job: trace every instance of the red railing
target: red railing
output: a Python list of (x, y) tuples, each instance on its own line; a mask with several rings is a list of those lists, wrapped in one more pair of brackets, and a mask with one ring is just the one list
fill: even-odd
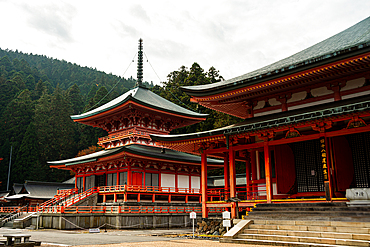
[[(195, 212), (201, 214), (201, 207), (176, 207), (172, 206), (168, 207), (154, 206), (71, 206), (67, 207), (62, 205), (55, 205), (57, 206), (52, 206), (40, 208), (34, 207), (29, 207), (29, 212), (36, 212), (37, 210), (42, 213), (65, 213), (76, 214), (99, 213), (108, 213), (117, 214), (115, 213), (124, 214), (177, 214)], [(0, 207), (0, 212), (10, 213), (13, 212), (26, 212), (26, 208), (16, 207)], [(222, 208), (209, 208), (209, 213), (221, 213), (225, 210)]]
[(58, 190), (56, 195), (52, 198), (50, 200), (46, 201), (43, 203), (38, 206), (42, 208), (48, 207), (54, 205), (59, 202), (67, 198), (69, 196), (78, 193), (78, 189), (76, 188), (72, 188), (74, 189), (70, 189)]
[(92, 195), (92, 194), (99, 193), (99, 187), (94, 187), (90, 189), (79, 194), (77, 194), (73, 197), (65, 201), (63, 204), (66, 207), (68, 207), (88, 197)]
[[(177, 214), (194, 212), (201, 213), (201, 207), (171, 207), (149, 206), (71, 206), (67, 207), (61, 206), (53, 206), (55, 207), (50, 207), (46, 209), (43, 213), (67, 213), (76, 214), (99, 213), (110, 213), (117, 214), (115, 213), (124, 214)], [(212, 208), (210, 213), (222, 213), (222, 208)]]
[(126, 191), (133, 192), (144, 192), (163, 193), (179, 193), (194, 194), (198, 194), (200, 193), (200, 189), (179, 188), (171, 187), (148, 186), (133, 185), (118, 185), (114, 186), (107, 186), (99, 187), (99, 191), (100, 193), (105, 192), (122, 192)]
[[(244, 187), (237, 187), (236, 190), (236, 197), (240, 199), (241, 200), (254, 200), (265, 199), (266, 197), (266, 185), (264, 184), (251, 184), (251, 185)], [(218, 201), (218, 200), (222, 201), (227, 200), (230, 196), (230, 191), (223, 188), (219, 188), (215, 189), (209, 189), (207, 190), (208, 196), (210, 201)]]
[(134, 135), (132, 134), (138, 135), (149, 136), (149, 134), (148, 132), (139, 130), (131, 129), (132, 130), (121, 131), (118, 133), (103, 137), (99, 138), (98, 137), (98, 142), (102, 142), (102, 141), (122, 139), (122, 138), (127, 136), (130, 135)]

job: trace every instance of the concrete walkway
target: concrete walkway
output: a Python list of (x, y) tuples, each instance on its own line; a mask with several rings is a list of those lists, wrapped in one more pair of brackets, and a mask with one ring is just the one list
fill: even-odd
[[(191, 234), (192, 230), (190, 229), (179, 229), (141, 230), (108, 230), (105, 233), (104, 229), (99, 233), (89, 233), (85, 230), (74, 230), (68, 231), (49, 229), (38, 230), (16, 229), (6, 228), (0, 228), (0, 239), (5, 240), (2, 236), (5, 234), (13, 233), (19, 233), (30, 234), (31, 236), (30, 240), (39, 241), (43, 242), (41, 247), (77, 246), (84, 247), (96, 247), (100, 246), (105, 247), (200, 247), (198, 246), (207, 247), (252, 247), (256, 245), (225, 243), (219, 243), (218, 240), (188, 239), (174, 236), (180, 234)], [(172, 235), (175, 237), (168, 237)], [(263, 245), (258, 246), (262, 247)]]
[(164, 237), (163, 235), (181, 234), (190, 233), (191, 229), (151, 230), (112, 230), (108, 229), (106, 233), (103, 228), (100, 233), (89, 233), (88, 231), (84, 230), (69, 231), (48, 229), (40, 230), (12, 229), (4, 227), (0, 229), (0, 237), (4, 240), (6, 239), (2, 237), (4, 234), (15, 233), (26, 233), (31, 235), (30, 240), (36, 241), (40, 241), (44, 244), (46, 243), (58, 245), (76, 246), (77, 245), (93, 245), (114, 244), (123, 243), (144, 242), (167, 241), (174, 238)]

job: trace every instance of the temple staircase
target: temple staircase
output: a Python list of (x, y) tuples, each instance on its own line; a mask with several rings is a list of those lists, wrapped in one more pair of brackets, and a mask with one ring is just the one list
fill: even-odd
[(78, 191), (75, 187), (74, 189), (58, 190), (56, 195), (52, 198), (38, 205), (38, 210), (41, 211), (46, 210), (50, 207), (52, 207), (59, 204), (68, 198), (78, 193)]
[(370, 207), (347, 207), (345, 203), (301, 203), (285, 204), (258, 204), (249, 215), (235, 226), (227, 233), (223, 237), (220, 241), (245, 244), (264, 245), (293, 246), (370, 246)]
[(71, 193), (66, 193), (62, 196), (57, 195), (53, 198), (47, 201), (40, 205), (39, 206), (39, 212), (49, 213), (53, 213), (61, 211), (57, 208), (63, 206), (64, 208), (72, 206), (78, 203), (99, 192), (99, 188), (98, 187), (94, 187), (90, 189), (81, 193), (77, 193), (76, 189), (75, 192)]

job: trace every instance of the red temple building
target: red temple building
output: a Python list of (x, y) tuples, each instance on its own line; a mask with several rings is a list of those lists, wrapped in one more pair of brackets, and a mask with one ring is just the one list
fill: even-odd
[[(80, 193), (98, 194), (98, 203), (118, 203), (122, 204), (130, 202), (138, 203), (143, 202), (152, 203), (156, 202), (171, 203), (200, 203), (200, 156), (181, 152), (165, 148), (157, 144), (151, 139), (150, 134), (168, 135), (171, 130), (197, 123), (205, 119), (208, 114), (200, 114), (181, 107), (153, 93), (142, 85), (143, 70), (142, 57), (142, 39), (139, 43), (138, 76), (137, 87), (102, 106), (79, 115), (70, 116), (75, 122), (101, 128), (108, 132), (108, 136), (99, 138), (98, 143), (104, 150), (71, 159), (47, 162), (54, 168), (70, 170), (75, 173), (76, 185)], [(222, 167), (223, 160), (208, 159), (207, 163), (213, 167)]]
[[(237, 207), (247, 209), (258, 203), (269, 203), (307, 201), (326, 201), (345, 200), (346, 188), (370, 188), (370, 17), (353, 26), (321, 42), (291, 56), (259, 69), (232, 79), (206, 85), (183, 87), (183, 91), (192, 96), (192, 101), (211, 109), (244, 119), (239, 124), (204, 132), (181, 135), (168, 135), (152, 134), (151, 138), (159, 144), (178, 151), (201, 155), (201, 175), (202, 211), (203, 217), (207, 217), (210, 209), (219, 207), (231, 210), (232, 218), (236, 217)], [(210, 156), (224, 159), (224, 187), (216, 191), (207, 188), (207, 171), (211, 166), (207, 160)], [(246, 186), (237, 189), (236, 183), (235, 164), (242, 161), (246, 169)]]

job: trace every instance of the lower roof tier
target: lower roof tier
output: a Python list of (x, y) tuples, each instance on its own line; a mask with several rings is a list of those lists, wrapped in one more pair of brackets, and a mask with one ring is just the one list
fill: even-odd
[[(162, 162), (185, 164), (194, 165), (201, 165), (201, 158), (200, 156), (177, 151), (165, 148), (156, 147), (137, 144), (133, 144), (112, 149), (99, 151), (94, 153), (82, 156), (64, 160), (54, 161), (48, 161), (49, 165), (54, 168), (65, 169), (69, 169), (69, 167), (75, 165), (101, 161), (102, 162), (114, 160), (119, 159), (123, 159), (135, 157), (142, 159), (155, 160)], [(223, 160), (208, 158), (206, 163), (211, 166), (219, 166), (223, 165)]]

